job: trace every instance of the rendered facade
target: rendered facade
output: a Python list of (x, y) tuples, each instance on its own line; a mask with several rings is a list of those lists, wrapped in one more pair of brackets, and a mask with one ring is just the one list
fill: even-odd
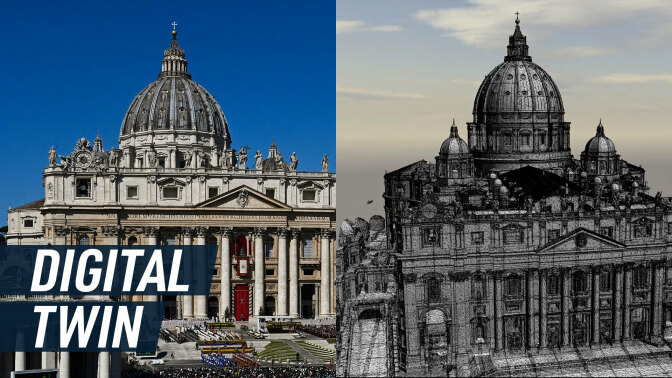
[[(667, 357), (666, 337), (672, 335), (672, 202), (658, 193), (651, 196), (643, 169), (620, 158), (601, 121), (577, 160), (569, 150), (570, 133), (558, 87), (541, 67), (533, 63), (517, 19), (514, 34), (510, 36), (506, 58), (482, 81), (473, 106), (473, 122), (467, 123), (467, 142), (461, 138), (454, 122), (433, 163), (422, 160), (385, 175), (385, 219), (345, 221), (341, 227), (338, 257), (338, 321), (343, 332), (339, 344), (339, 376), (454, 376), (532, 374), (552, 357), (556, 366), (562, 365), (560, 356), (610, 348), (608, 352), (641, 346)], [(522, 362), (517, 372), (500, 368), (517, 357)]]

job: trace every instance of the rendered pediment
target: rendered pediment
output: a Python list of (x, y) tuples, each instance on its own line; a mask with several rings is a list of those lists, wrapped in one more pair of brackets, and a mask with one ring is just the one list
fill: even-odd
[(626, 246), (622, 243), (609, 237), (584, 228), (579, 228), (566, 235), (564, 235), (550, 242), (541, 248), (538, 252), (572, 251), (583, 250), (619, 249)]
[(243, 209), (290, 209), (290, 207), (253, 189), (243, 185), (243, 186), (233, 189), (227, 192), (214, 197), (195, 206), (197, 208), (220, 208)]

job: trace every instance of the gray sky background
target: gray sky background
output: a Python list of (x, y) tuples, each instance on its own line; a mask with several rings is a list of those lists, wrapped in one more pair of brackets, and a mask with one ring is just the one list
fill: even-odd
[(373, 214), (383, 214), (383, 174), (422, 159), (433, 161), (443, 140), (448, 137), (451, 121), (455, 118), (461, 136), (466, 140), (466, 122), (471, 121), (474, 96), (483, 77), (503, 60), (509, 35), (513, 33), (516, 10), (520, 12), (521, 28), (527, 39), (532, 60), (546, 70), (559, 87), (565, 107), (565, 120), (571, 123), (571, 146), (574, 157), (578, 158), (588, 139), (593, 136), (600, 118), (622, 158), (647, 169), (647, 179), (653, 190), (672, 196), (672, 90), (672, 1), (654, 0), (629, 1), (565, 0), (512, 1), (479, 0), (457, 1), (373, 1), (337, 0), (337, 102), (338, 219), (361, 217), (367, 219)]

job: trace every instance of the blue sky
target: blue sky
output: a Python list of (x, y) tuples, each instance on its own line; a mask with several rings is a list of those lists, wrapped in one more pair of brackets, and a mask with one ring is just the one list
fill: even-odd
[(15, 206), (44, 197), (41, 174), (48, 161), (47, 152), (53, 144), (60, 154), (67, 155), (81, 136), (93, 140), (99, 130), (106, 149), (116, 146), (123, 116), (135, 95), (158, 76), (164, 49), (169, 47), (173, 20), (177, 23), (179, 45), (185, 50), (193, 80), (204, 86), (219, 102), (229, 122), (234, 148), (247, 145), (266, 153), (273, 137), (284, 157), (296, 151), (301, 170), (319, 170), (322, 154), (329, 153), (331, 170), (335, 170), (335, 7), (332, 1), (230, 1), (212, 2), (144, 1), (110, 2), (38, 1), (32, 2), (7, 0), (0, 5), (0, 24), (3, 42), (3, 57), (0, 61), (3, 76), (0, 93), (0, 108), (2, 131), (0, 158), (4, 164), (0, 189), (0, 205)]
[(373, 1), (338, 0), (336, 4), (337, 62), (336, 69), (337, 137), (339, 172), (339, 197), (349, 199), (339, 201), (338, 219), (383, 213), (383, 174), (422, 159), (433, 162), (454, 118), (461, 136), (466, 139), (466, 123), (472, 120), (473, 103), (478, 87), (486, 74), (503, 61), (509, 36), (514, 30), (515, 12), (520, 12), (521, 28), (527, 39), (532, 59), (549, 73), (558, 86), (564, 103), (566, 121), (571, 122), (571, 146), (574, 157), (578, 159), (588, 139), (593, 136), (600, 117), (621, 158), (645, 168), (652, 192), (661, 191), (668, 196), (672, 195), (672, 126), (672, 90), (672, 2), (665, 0), (537, 0)]

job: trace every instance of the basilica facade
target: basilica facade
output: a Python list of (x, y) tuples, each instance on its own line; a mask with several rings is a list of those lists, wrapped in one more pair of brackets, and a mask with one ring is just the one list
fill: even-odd
[[(560, 92), (548, 73), (532, 61), (517, 19), (504, 60), (485, 77), (475, 97), (472, 122), (467, 123), (467, 141), (462, 139), (454, 122), (434, 161), (421, 160), (385, 175), (385, 218), (347, 220), (340, 226), (337, 281), (338, 291), (337, 320), (342, 331), (339, 346), (339, 376), (460, 376), (512, 374), (498, 369), (516, 358), (543, 366), (541, 357), (584, 350), (645, 344), (668, 354), (666, 339), (672, 335), (672, 201), (659, 193), (651, 195), (644, 169), (621, 158), (603, 123), (596, 120), (596, 131), (576, 160), (571, 154), (569, 143), (570, 132)], [(528, 372), (523, 361), (518, 374)]]
[[(164, 301), (166, 319), (223, 319), (227, 313), (237, 320), (248, 320), (259, 315), (275, 315), (299, 318), (332, 317), (335, 312), (335, 240), (336, 175), (329, 171), (329, 160), (326, 154), (322, 157), (320, 171), (300, 171), (297, 153), (283, 155), (274, 141), (262, 152), (241, 144), (235, 150), (228, 123), (220, 106), (205, 88), (191, 79), (184, 50), (178, 46), (177, 32), (173, 31), (172, 41), (165, 53), (158, 79), (145, 87), (132, 101), (122, 122), (118, 148), (105, 149), (101, 138), (76, 140), (71, 151), (57, 151), (52, 147), (48, 153), (49, 163), (43, 173), (44, 199), (9, 210), (7, 244), (98, 245), (215, 245), (219, 247), (209, 296), (133, 296), (132, 301)], [(18, 366), (26, 366), (26, 355), (17, 353)], [(34, 358), (29, 365), (39, 367), (39, 359)]]

